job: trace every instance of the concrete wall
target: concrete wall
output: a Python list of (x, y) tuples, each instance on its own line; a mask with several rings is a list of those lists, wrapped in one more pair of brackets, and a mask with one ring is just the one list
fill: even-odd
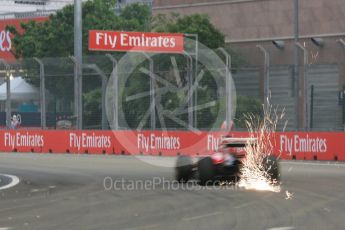
[[(259, 65), (263, 64), (262, 55), (256, 45), (261, 44), (271, 53), (271, 65), (287, 65), (293, 63), (293, 52), (294, 46), (293, 39), (293, 0), (235, 0), (221, 1), (199, 0), (154, 0), (154, 14), (176, 12), (186, 15), (196, 13), (203, 13), (209, 15), (211, 20), (226, 36), (227, 43), (244, 57), (247, 65)], [(345, 0), (299, 0), (300, 4), (300, 42), (309, 50), (309, 62), (313, 64), (340, 64), (340, 84), (345, 82), (345, 48), (336, 41), (342, 38), (345, 40)], [(310, 40), (311, 37), (323, 37), (325, 45), (321, 48), (314, 45)], [(272, 44), (272, 40), (281, 40), (285, 40), (285, 47), (282, 51), (278, 49)], [(300, 51), (300, 64), (303, 64), (303, 53)]]
[[(265, 39), (275, 37), (289, 37), (293, 36), (293, 0), (233, 0), (227, 1), (193, 0), (154, 0), (154, 13), (164, 13), (177, 12), (183, 14), (201, 13), (209, 15), (212, 22), (225, 34), (228, 41), (249, 40)], [(300, 0), (300, 35), (305, 36), (313, 36), (323, 34), (345, 33), (345, 2), (341, 0)]]

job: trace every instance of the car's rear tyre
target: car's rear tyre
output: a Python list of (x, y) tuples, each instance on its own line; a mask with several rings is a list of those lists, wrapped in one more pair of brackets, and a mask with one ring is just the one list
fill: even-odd
[(192, 161), (191, 157), (187, 156), (179, 156), (177, 159), (175, 170), (175, 178), (178, 182), (182, 183), (186, 182), (191, 178), (192, 174), (193, 167), (192, 165)]
[(205, 157), (198, 161), (198, 166), (199, 180), (199, 184), (202, 185), (211, 185), (214, 181), (215, 172), (215, 168), (211, 157)]
[(270, 155), (270, 156), (265, 157), (263, 161), (263, 165), (265, 170), (270, 178), (269, 179), (273, 182), (279, 182), (280, 180), (280, 172), (278, 158)]

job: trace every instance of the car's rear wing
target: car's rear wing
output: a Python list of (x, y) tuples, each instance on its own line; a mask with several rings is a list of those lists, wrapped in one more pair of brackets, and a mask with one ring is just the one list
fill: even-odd
[(250, 145), (255, 145), (257, 142), (257, 138), (245, 138), (227, 137), (223, 137), (221, 143), (221, 144), (226, 146), (227, 147), (244, 147), (249, 144)]

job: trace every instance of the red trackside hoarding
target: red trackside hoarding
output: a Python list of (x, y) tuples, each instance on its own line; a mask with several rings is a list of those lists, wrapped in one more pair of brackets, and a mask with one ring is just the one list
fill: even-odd
[[(203, 132), (173, 131), (164, 132), (162, 131), (84, 131), (62, 130), (0, 130), (0, 152), (16, 152), (65, 153), (113, 154), (117, 154), (136, 155), (134, 154), (173, 156), (180, 155), (208, 155), (216, 151), (221, 139), (223, 132)], [(274, 154), (278, 155), (283, 159), (310, 160), (325, 160), (330, 161), (334, 160), (345, 161), (345, 146), (342, 141), (345, 139), (345, 133), (327, 132), (278, 132), (272, 135), (272, 141), (274, 148)], [(232, 132), (231, 135), (235, 137), (248, 137), (249, 134), (245, 132)]]
[(146, 52), (169, 53), (183, 53), (184, 47), (184, 39), (183, 34), (160, 33), (138, 32), (107, 31), (99, 30), (89, 30), (89, 50), (96, 51), (120, 51), (125, 52), (129, 51), (136, 52)]
[(24, 32), (20, 25), (22, 23), (26, 23), (30, 21), (42, 22), (48, 20), (48, 18), (46, 17), (40, 17), (36, 18), (10, 19), (0, 20), (0, 58), (3, 59), (8, 62), (12, 62), (16, 60), (13, 54), (13, 41), (12, 43), (13, 36), (7, 29), (6, 31), (6, 26), (15, 26), (19, 33), (20, 33)]

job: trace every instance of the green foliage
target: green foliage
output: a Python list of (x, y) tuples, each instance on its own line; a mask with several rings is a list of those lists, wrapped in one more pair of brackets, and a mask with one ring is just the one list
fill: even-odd
[(101, 99), (102, 93), (100, 88), (98, 88), (88, 92), (83, 95), (84, 110), (83, 115), (84, 113), (84, 121), (86, 128), (101, 128), (100, 126), (101, 112)]
[(131, 4), (124, 8), (121, 12), (120, 16), (122, 28), (123, 30), (132, 31), (136, 30), (139, 31), (150, 31), (151, 17), (151, 11), (149, 7), (145, 5), (133, 4)]
[(235, 118), (235, 127), (238, 128), (246, 128), (245, 120), (246, 121), (245, 115), (247, 114), (251, 114), (255, 116), (256, 117), (262, 117), (263, 115), (263, 107), (262, 103), (258, 98), (246, 96), (237, 96), (237, 105)]
[[(33, 62), (31, 58), (36, 57), (46, 60), (46, 57), (64, 57), (72, 56), (74, 51), (74, 5), (68, 5), (50, 17), (48, 21), (40, 23), (33, 21), (20, 24), (25, 33), (20, 34), (15, 27), (7, 27), (15, 36), (13, 40), (14, 50), (14, 55), (18, 58), (24, 58), (23, 65), (23, 69), (26, 69), (26, 80), (29, 82), (39, 86), (39, 82), (37, 77), (39, 73), (37, 63)], [(135, 4), (129, 6), (122, 11), (119, 16), (114, 13), (115, 0), (95, 0), (83, 2), (83, 28), (82, 32), (83, 36), (83, 55), (96, 55), (101, 52), (92, 52), (88, 50), (88, 31), (92, 29), (117, 30), (128, 30), (143, 31), (148, 29), (147, 24), (150, 22), (151, 14), (149, 7), (141, 5)], [(60, 58), (56, 58), (55, 62), (49, 58), (49, 64), (46, 64), (46, 71), (52, 72), (56, 67), (56, 75), (47, 77), (46, 86), (49, 92), (57, 96), (63, 101), (73, 101), (73, 69), (63, 70), (67, 68), (66, 62)], [(84, 111), (85, 117), (85, 125), (95, 125), (91, 122), (93, 114), (99, 113), (93, 103), (85, 103)], [(95, 82), (99, 82), (99, 78), (87, 78), (83, 83), (84, 93), (87, 94), (89, 90), (95, 88)], [(111, 69), (112, 64), (109, 60), (100, 64), (103, 70), (107, 70)], [(72, 81), (66, 81), (67, 74)], [(93, 94), (91, 90), (91, 95), (97, 97), (97, 94)], [(58, 74), (64, 72), (63, 77)], [(85, 96), (85, 100), (92, 99)], [(108, 76), (111, 71), (105, 72)], [(91, 72), (85, 70), (84, 74)]]
[[(146, 5), (132, 4), (123, 9), (118, 16), (114, 13), (115, 0), (90, 0), (83, 3), (83, 54), (87, 56), (104, 55), (103, 52), (88, 51), (88, 31), (92, 29), (109, 30), (142, 31), (167, 32), (197, 34), (201, 43), (212, 49), (225, 46), (224, 36), (210, 21), (207, 15), (197, 14), (185, 16), (174, 14), (169, 16), (159, 15), (152, 17), (150, 8)], [(48, 21), (42, 23), (32, 22), (22, 24), (25, 33), (21, 34), (13, 27), (9, 28), (15, 36), (13, 40), (15, 57), (27, 60), (33, 57), (43, 58), (50, 57), (67, 57), (73, 55), (74, 41), (74, 5), (68, 5), (50, 17)], [(50, 59), (50, 63), (54, 63), (54, 66), (45, 66), (52, 72), (56, 70), (54, 77), (47, 77), (46, 86), (49, 91), (67, 104), (73, 102), (73, 72), (66, 62), (67, 58), (62, 61), (56, 58), (56, 63)], [(96, 77), (86, 77), (83, 82), (84, 102), (84, 123), (87, 127), (100, 125), (100, 101), (101, 93), (99, 88), (100, 80)], [(135, 128), (143, 117), (149, 106), (149, 100), (145, 98), (143, 100), (126, 102), (122, 106), (129, 126)], [(122, 98), (148, 90), (148, 77), (144, 74), (133, 73), (127, 82), (125, 89), (121, 89)], [(217, 99), (217, 91), (213, 81), (203, 80), (201, 84), (201, 88), (198, 92), (200, 103), (206, 103)], [(164, 108), (172, 111), (182, 103), (187, 95), (168, 93), (162, 97), (161, 102)], [(163, 58), (161, 54), (158, 60), (154, 59), (158, 70), (166, 71), (164, 78), (176, 84), (170, 60), (170, 54)], [(198, 121), (198, 126), (207, 127), (214, 121), (220, 106), (218, 104), (213, 108), (198, 111), (198, 115), (206, 118)], [(39, 85), (37, 64), (32, 66), (32, 58), (30, 62), (24, 62), (24, 67), (27, 71), (27, 81)], [(84, 63), (94, 63), (101, 68), (104, 73), (109, 76), (112, 68), (112, 63), (105, 58), (98, 63), (94, 60), (84, 57)], [(177, 54), (176, 61), (180, 69), (185, 72), (186, 64), (185, 58)], [(83, 70), (83, 75), (95, 74), (88, 70)], [(119, 59), (123, 54), (118, 53), (113, 55)], [(186, 87), (185, 79), (181, 87)], [(59, 73), (69, 72), (64, 74), (60, 78)], [(230, 54), (236, 54), (230, 48)], [(236, 56), (232, 59), (236, 64)], [(69, 71), (61, 71), (67, 67)], [(185, 73), (181, 73), (184, 78)]]
[[(74, 5), (68, 5), (50, 17), (48, 21), (42, 23), (32, 22), (20, 24), (25, 32), (20, 35), (14, 26), (7, 28), (15, 35), (13, 42), (15, 49), (14, 53), (16, 57), (28, 58), (33, 57), (65, 57), (73, 55), (74, 35)], [(114, 12), (115, 0), (94, 0), (85, 2), (82, 9), (83, 13), (83, 51), (84, 55), (96, 53), (88, 51), (88, 31), (92, 29), (142, 31), (147, 30), (151, 17), (151, 13), (149, 7), (144, 5), (133, 4), (127, 7), (117, 16)]]

